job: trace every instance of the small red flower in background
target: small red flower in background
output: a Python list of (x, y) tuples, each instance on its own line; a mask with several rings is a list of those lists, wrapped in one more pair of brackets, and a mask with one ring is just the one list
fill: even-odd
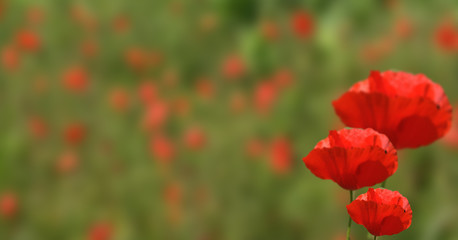
[(63, 75), (63, 84), (66, 89), (75, 92), (82, 92), (86, 91), (88, 87), (89, 77), (89, 76), (85, 69), (79, 66), (75, 66), (66, 70)]
[(414, 32), (414, 28), (413, 23), (409, 18), (405, 17), (400, 17), (402, 18), (398, 18), (395, 22), (394, 29), (393, 29), (396, 36), (402, 39), (405, 39), (411, 37)]
[(270, 153), (271, 165), (275, 173), (280, 174), (284, 174), (288, 173), (291, 169), (293, 154), (292, 145), (288, 138), (283, 137), (279, 137), (275, 139), (274, 139), (272, 144), (271, 146)]
[(88, 58), (92, 58), (96, 56), (98, 53), (98, 43), (94, 40), (89, 39), (84, 41), (83, 41), (81, 45), (81, 51), (84, 57)]
[(270, 41), (273, 41), (277, 39), (279, 35), (278, 28), (278, 27), (275, 22), (274, 22), (270, 20), (267, 20), (263, 22), (261, 26), (261, 32), (264, 37), (265, 38)]
[(294, 77), (292, 73), (289, 69), (283, 68), (281, 69), (279, 69), (274, 75), (272, 79), (276, 87), (282, 89), (291, 86), (293, 83)]
[(143, 49), (142, 49), (135, 47), (130, 47), (125, 53), (125, 59), (127, 66), (128, 66), (133, 69), (138, 71), (140, 70), (144, 70), (148, 65), (148, 53)]
[(17, 70), (20, 64), (20, 58), (21, 60), (20, 54), (16, 47), (12, 45), (6, 45), (2, 50), (1, 55), (1, 59), (3, 67), (8, 70), (11, 71)]
[(166, 136), (157, 135), (152, 138), (150, 147), (151, 149), (152, 154), (159, 162), (164, 163), (170, 163), (173, 159), (175, 155), (175, 149), (173, 144), (171, 140), (165, 137)]
[(310, 14), (303, 10), (299, 10), (293, 14), (291, 21), (291, 23), (293, 30), (297, 37), (302, 38), (306, 38), (310, 37), (313, 32), (314, 28), (314, 22), (313, 18)]
[(0, 214), (5, 218), (10, 218), (14, 217), (17, 213), (18, 209), (18, 202), (17, 198), (15, 194), (11, 192), (4, 192), (0, 197)]
[(214, 91), (214, 86), (211, 80), (206, 78), (201, 78), (197, 81), (196, 86), (196, 90), (197, 92), (202, 98), (207, 99), (211, 99), (214, 95), (215, 89)]
[(89, 231), (88, 240), (108, 240), (112, 239), (112, 235), (113, 229), (111, 225), (107, 223), (103, 222), (98, 222), (100, 223), (95, 223), (90, 229)]
[(138, 90), (139, 94), (140, 101), (145, 105), (148, 105), (154, 102), (157, 98), (157, 89), (155, 85), (150, 81), (149, 82), (148, 80), (141, 83)]
[(75, 123), (68, 124), (64, 130), (64, 140), (65, 140), (67, 144), (74, 145), (79, 145), (83, 141), (86, 136), (86, 129), (84, 125), (80, 123), (75, 122)]
[(445, 135), (443, 139), (445, 144), (449, 146), (454, 148), (458, 148), (458, 104), (456, 104), (454, 109), (453, 116), (452, 125), (450, 131)]
[(16, 41), (18, 45), (19, 48), (25, 51), (31, 52), (35, 52), (38, 51), (41, 46), (41, 42), (39, 36), (34, 32), (30, 30), (25, 29), (20, 31), (19, 31), (16, 36)]
[(184, 141), (186, 145), (189, 149), (195, 150), (199, 150), (203, 148), (205, 145), (207, 141), (206, 136), (202, 129), (198, 127), (190, 127), (186, 132), (184, 136)]
[(414, 148), (430, 144), (445, 135), (449, 129), (451, 124), (451, 106), (441, 86), (433, 82), (422, 74), (413, 75), (409, 73), (388, 71), (383, 72), (373, 71), (367, 79), (355, 84), (337, 100), (333, 101), (333, 105), (337, 114), (344, 123), (350, 127), (363, 128), (372, 128), (379, 132), (388, 136), (390, 140), (397, 149), (408, 148)]
[(29, 131), (33, 137), (38, 139), (42, 139), (47, 136), (48, 131), (48, 127), (44, 120), (40, 117), (36, 116), (29, 118), (28, 125)]
[(315, 147), (303, 160), (308, 169), (315, 175), (322, 179), (330, 179), (343, 188), (349, 190), (354, 190), (383, 182), (397, 170), (398, 162), (397, 152), (386, 136), (371, 129), (344, 129), (337, 131), (333, 130), (329, 132), (329, 136), (318, 143)]
[(225, 77), (231, 80), (235, 80), (241, 78), (245, 73), (246, 69), (245, 64), (239, 55), (229, 55), (224, 61), (222, 67), (222, 72)]
[(278, 94), (276, 86), (272, 82), (268, 81), (259, 82), (255, 89), (254, 98), (254, 103), (255, 107), (260, 113), (265, 114), (269, 113), (272, 107), (272, 106), (277, 98)]
[(145, 116), (144, 114), (143, 121), (143, 126), (147, 129), (145, 130), (150, 130), (157, 129), (163, 126), (164, 125), (168, 117), (169, 113), (169, 106), (164, 102), (160, 100), (157, 100), (147, 106)]
[(109, 101), (113, 109), (119, 112), (122, 112), (126, 111), (129, 106), (129, 95), (125, 89), (120, 87), (116, 88), (115, 88), (110, 92), (109, 97)]
[(229, 107), (233, 113), (239, 113), (243, 111), (246, 107), (246, 99), (244, 95), (240, 92), (236, 91), (231, 94), (229, 101)]
[(454, 24), (452, 20), (448, 19), (445, 19), (437, 28), (435, 34), (435, 40), (438, 46), (442, 49), (446, 51), (453, 52), (457, 52), (458, 50), (458, 29)]
[(118, 15), (113, 21), (113, 27), (116, 33), (123, 33), (127, 32), (130, 28), (131, 25), (130, 20), (127, 15)]
[(347, 210), (351, 218), (358, 224), (362, 225), (373, 235), (377, 236), (398, 234), (410, 227), (412, 218), (412, 211), (407, 199), (398, 192), (380, 188), (378, 189), (369, 188), (367, 193), (360, 195), (351, 203), (347, 206)]
[(75, 152), (71, 151), (65, 151), (58, 157), (56, 165), (56, 169), (59, 173), (64, 174), (69, 173), (75, 170), (78, 165), (79, 160), (78, 156)]

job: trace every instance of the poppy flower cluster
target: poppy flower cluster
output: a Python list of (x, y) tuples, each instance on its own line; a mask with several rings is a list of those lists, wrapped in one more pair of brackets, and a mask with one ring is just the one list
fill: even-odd
[[(440, 85), (433, 82), (421, 73), (416, 75), (404, 72), (384, 71), (386, 72), (372, 71), (367, 79), (355, 84), (339, 98), (333, 102), (334, 109), (345, 125), (354, 128), (330, 131), (328, 137), (318, 143), (315, 147), (303, 160), (306, 166), (313, 174), (322, 179), (330, 179), (346, 190), (350, 190), (351, 203), (347, 207), (350, 218), (357, 223), (363, 225), (373, 236), (391, 235), (399, 233), (411, 226), (412, 212), (407, 199), (397, 192), (386, 189), (377, 189), (369, 188), (368, 192), (361, 195), (353, 201), (353, 191), (365, 187), (369, 187), (382, 182), (395, 173), (398, 165), (397, 149), (408, 148), (415, 148), (430, 144), (445, 135), (451, 128), (452, 108), (444, 91)], [(347, 232), (347, 239), (350, 239), (351, 219)]]

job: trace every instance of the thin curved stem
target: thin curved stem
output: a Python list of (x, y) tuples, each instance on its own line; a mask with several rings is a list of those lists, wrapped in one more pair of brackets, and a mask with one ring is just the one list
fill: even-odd
[[(352, 220), (350, 216), (349, 214), (349, 216), (347, 230), (347, 234), (346, 239), (349, 240), (350, 240), (350, 236), (351, 228)], [(350, 195), (350, 204), (353, 200), (353, 190), (351, 190), (349, 191)]]
[(387, 179), (381, 183), (381, 188), (385, 188), (387, 180)]
[(377, 236), (375, 236), (375, 234), (373, 239), (376, 240)]

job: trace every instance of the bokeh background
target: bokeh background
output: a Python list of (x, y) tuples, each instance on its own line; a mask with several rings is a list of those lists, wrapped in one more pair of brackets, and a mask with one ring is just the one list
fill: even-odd
[[(348, 193), (332, 182), (318, 179), (304, 166), (302, 159), (330, 130), (344, 127), (334, 113), (331, 102), (354, 83), (367, 77), (371, 70), (398, 70), (424, 74), (443, 86), (451, 102), (458, 103), (458, 2), (453, 0), (360, 1), (275, 0), (105, 0), (89, 1), (1, 0), (0, 6), (0, 239), (57, 239), (125, 240), (138, 239), (193, 239), (200, 240), (277, 239), (338, 240), (344, 237), (347, 220)], [(386, 188), (398, 191), (409, 199), (413, 212), (413, 225), (401, 234), (383, 239), (458, 240), (458, 123), (450, 136), (429, 146), (400, 152), (399, 170), (388, 181)], [(354, 224), (353, 239), (367, 239), (364, 227)]]

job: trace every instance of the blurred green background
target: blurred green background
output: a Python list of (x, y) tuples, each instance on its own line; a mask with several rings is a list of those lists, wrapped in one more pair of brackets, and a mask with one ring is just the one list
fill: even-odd
[[(168, 239), (222, 240), (243, 239), (343, 239), (346, 230), (348, 193), (332, 182), (318, 179), (304, 166), (302, 159), (330, 130), (344, 127), (334, 113), (331, 102), (354, 83), (367, 77), (370, 70), (398, 70), (424, 74), (443, 86), (451, 102), (458, 103), (458, 2), (453, 0), (426, 1), (418, 0), (397, 1), (249, 0), (104, 0), (90, 1), (2, 0), (0, 4), (0, 239), (89, 239), (93, 240)], [(420, 149), (399, 151), (399, 170), (388, 181), (386, 188), (398, 191), (409, 199), (413, 212), (412, 226), (400, 234), (379, 239), (458, 240), (458, 144), (441, 140)], [(367, 239), (365, 228), (355, 224), (353, 228), (354, 239)]]

